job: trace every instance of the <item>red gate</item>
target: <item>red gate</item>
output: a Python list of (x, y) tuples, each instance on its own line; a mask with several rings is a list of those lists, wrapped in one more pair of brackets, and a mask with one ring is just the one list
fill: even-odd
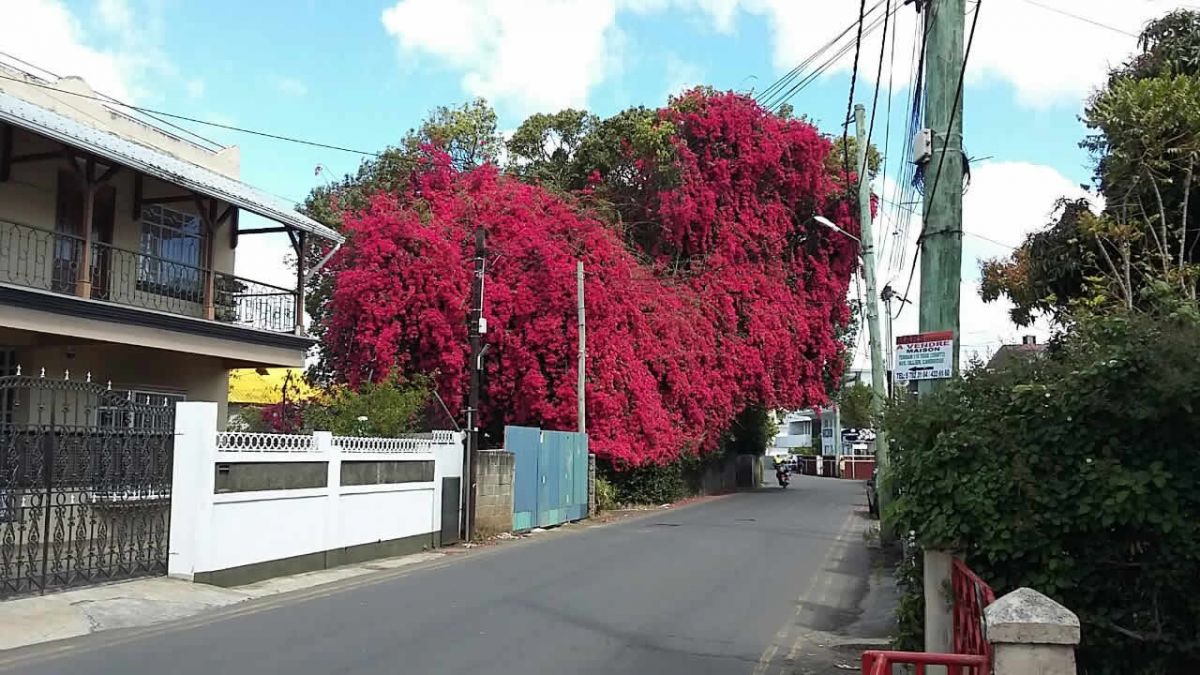
[(953, 559), (951, 579), (954, 599), (953, 610), (954, 648), (956, 653), (986, 656), (990, 664), (992, 653), (991, 646), (986, 637), (984, 618), (984, 609), (996, 599), (992, 589), (962, 561), (957, 557)]
[(954, 654), (916, 652), (867, 651), (862, 654), (862, 675), (892, 675), (892, 665), (914, 665), (916, 675), (925, 675), (927, 666), (934, 665), (945, 666), (948, 675), (991, 675), (992, 649), (986, 637), (984, 609), (995, 600), (995, 595), (991, 588), (961, 560), (953, 558), (951, 580), (954, 601), (953, 616)]

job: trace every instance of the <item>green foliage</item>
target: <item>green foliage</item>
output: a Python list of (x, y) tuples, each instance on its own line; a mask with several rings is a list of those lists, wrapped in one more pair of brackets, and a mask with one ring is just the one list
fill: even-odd
[(422, 144), (429, 143), (447, 152), (457, 170), (464, 171), (488, 163), (496, 163), (504, 143), (503, 138), (497, 128), (497, 113), (482, 97), (469, 102), (456, 107), (440, 106), (434, 109), (416, 133), (410, 132), (404, 140), (404, 145), (409, 154), (417, 154)]
[(572, 187), (572, 182), (578, 182), (579, 177), (575, 165), (575, 156), (584, 140), (592, 133), (600, 122), (598, 117), (584, 110), (568, 109), (554, 114), (535, 114), (521, 124), (507, 143), (509, 170), (526, 182), (535, 182), (565, 190)]
[(895, 576), (899, 596), (896, 610), (897, 632), (893, 637), (892, 648), (900, 651), (924, 651), (924, 604), (922, 555), (920, 549), (911, 542), (906, 542), (901, 560), (897, 568)]
[(617, 497), (617, 492), (612, 482), (601, 476), (595, 477), (595, 489), (596, 507), (598, 511), (608, 511), (616, 509), (619, 503)]
[(328, 430), (336, 435), (392, 437), (417, 431), (419, 418), (429, 403), (432, 389), (431, 383), (425, 378), (403, 380), (394, 373), (378, 383), (365, 383), (356, 389), (341, 385), (333, 387), (318, 401), (309, 402), (302, 410), (304, 428), (311, 430)]
[(778, 434), (778, 426), (769, 411), (759, 406), (750, 406), (735, 418), (724, 440), (724, 446), (727, 454), (751, 454), (762, 455), (768, 446)]
[(639, 505), (658, 505), (674, 502), (688, 495), (688, 485), (685, 479), (683, 463), (678, 460), (669, 464), (661, 465), (649, 464), (620, 471), (607, 470), (606, 477), (613, 485), (617, 502), (622, 504)]
[(1200, 14), (1190, 10), (1175, 10), (1150, 23), (1140, 35), (1138, 46), (1141, 51), (1127, 63), (1113, 72), (1111, 78), (1129, 77), (1140, 79), (1181, 74), (1190, 75), (1200, 75)]
[(836, 397), (840, 412), (843, 427), (855, 429), (862, 428), (874, 428), (876, 421), (871, 408), (875, 394), (871, 387), (861, 382), (856, 382), (850, 385), (843, 387)]
[(1111, 72), (1107, 84), (1089, 101), (1082, 119), (1092, 132), (1081, 144), (1095, 159), (1095, 182), (1104, 199), (1104, 210), (1093, 215), (1085, 202), (1066, 203), (1059, 219), (1044, 232), (1032, 235), (1009, 258), (984, 262), (982, 294), (987, 302), (1004, 295), (1014, 301), (1013, 320), (1028, 325), (1037, 313), (1065, 323), (1078, 312), (1093, 313), (1148, 308), (1165, 300), (1161, 291), (1173, 288), (1175, 296), (1194, 302), (1200, 290), (1197, 220), (1200, 216), (1200, 200), (1192, 199), (1200, 153), (1200, 13), (1182, 10), (1167, 15), (1147, 25), (1138, 42), (1142, 52)]
[(1045, 358), (992, 371), (980, 367), (921, 400), (904, 400), (889, 410), (885, 422), (893, 443), (891, 478), (899, 496), (886, 514), (898, 531), (914, 531), (921, 547), (955, 550), (1000, 594), (1025, 585), (1045, 593), (1079, 614), (1085, 638), (1078, 654), (1089, 674), (1200, 672), (1200, 597), (1191, 591), (1200, 562), (1200, 455), (1194, 447), (1200, 428), (1200, 327), (1191, 317), (1152, 318), (1141, 314), (1082, 319), (1070, 334), (1052, 345)]

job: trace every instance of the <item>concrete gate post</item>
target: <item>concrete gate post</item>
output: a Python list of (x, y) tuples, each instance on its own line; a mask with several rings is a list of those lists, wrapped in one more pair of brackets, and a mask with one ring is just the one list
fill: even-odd
[[(926, 652), (939, 653), (950, 653), (954, 652), (953, 633), (953, 598), (951, 581), (953, 554), (945, 551), (923, 550), (924, 637), (924, 647)], [(930, 675), (940, 675), (946, 672), (945, 667), (930, 667)]]
[(998, 599), (985, 609), (986, 636), (994, 648), (994, 675), (1076, 675), (1075, 648), (1080, 642), (1080, 626), (1077, 616), (1066, 608), (1044, 595), (1030, 588), (1020, 588)]

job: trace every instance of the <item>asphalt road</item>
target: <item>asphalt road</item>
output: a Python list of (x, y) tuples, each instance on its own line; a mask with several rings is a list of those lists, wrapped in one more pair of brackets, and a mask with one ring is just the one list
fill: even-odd
[(180, 622), (139, 630), (106, 632), (23, 651), (15, 662), (0, 658), (0, 671), (27, 675), (130, 674), (211, 675), (222, 673), (299, 675), (413, 673), (516, 675), (561, 673), (646, 674), (748, 674), (822, 672), (830, 633), (852, 632), (862, 618), (871, 564), (862, 534), (865, 500), (861, 483), (796, 476), (791, 487), (738, 494), (608, 525), (548, 532), (493, 548), (476, 550), (404, 572), (238, 606)]

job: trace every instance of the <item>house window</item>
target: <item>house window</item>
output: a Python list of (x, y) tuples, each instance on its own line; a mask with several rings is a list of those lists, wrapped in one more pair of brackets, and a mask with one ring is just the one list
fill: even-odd
[(203, 296), (202, 254), (205, 244), (201, 220), (198, 216), (177, 211), (157, 205), (143, 207), (140, 248), (141, 256), (138, 274), (138, 290), (200, 302)]
[[(113, 390), (134, 404), (142, 406), (151, 406), (172, 407), (179, 402), (186, 400), (186, 396), (180, 393), (143, 390)], [(123, 408), (114, 406), (105, 406), (98, 409), (98, 425), (103, 428), (113, 429), (124, 427), (145, 427), (145, 420), (138, 419)]]

